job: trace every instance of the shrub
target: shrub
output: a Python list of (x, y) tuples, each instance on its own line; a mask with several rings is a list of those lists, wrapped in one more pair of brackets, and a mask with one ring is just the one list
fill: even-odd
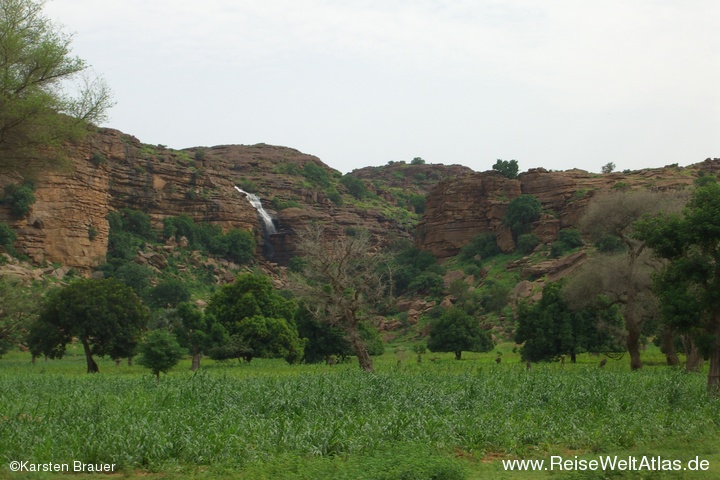
[(322, 167), (314, 163), (311, 162), (304, 165), (302, 174), (310, 181), (314, 183), (327, 188), (330, 184), (329, 176), (326, 170)]
[(199, 149), (195, 152), (194, 157), (194, 159), (198, 161), (202, 161), (205, 159), (206, 155), (206, 151), (203, 149)]
[(470, 243), (461, 248), (460, 253), (460, 258), (467, 261), (475, 259), (477, 257), (483, 259), (498, 255), (501, 251), (497, 243), (497, 239), (494, 233), (487, 232), (474, 237)]
[(91, 162), (96, 168), (100, 166), (100, 165), (107, 164), (107, 158), (102, 154), (98, 152), (97, 152), (95, 153), (94, 153), (90, 160)]
[(344, 202), (342, 195), (336, 190), (333, 188), (329, 190), (328, 190), (327, 194), (329, 199), (335, 204), (339, 206), (343, 206)]
[(614, 235), (606, 234), (597, 239), (594, 244), (599, 251), (606, 253), (612, 252), (616, 252), (624, 249), (626, 245), (620, 237)]
[(99, 233), (97, 229), (93, 226), (91, 225), (88, 229), (88, 237), (90, 241), (92, 241), (96, 238)]
[(528, 254), (533, 252), (536, 247), (540, 244), (540, 239), (534, 234), (528, 234), (519, 235), (517, 245), (517, 250), (524, 254)]
[(17, 236), (15, 232), (5, 223), (0, 223), (0, 245), (8, 249), (12, 249), (14, 242)]
[(416, 157), (409, 163), (412, 165), (423, 165), (427, 162), (425, 160), (420, 157)]
[(581, 235), (579, 231), (575, 229), (564, 229), (559, 232), (559, 241), (565, 244), (569, 248), (574, 248), (583, 246), (583, 241)]
[(33, 192), (34, 188), (31, 184), (27, 183), (21, 185), (17, 184), (10, 184), (5, 187), (4, 191), (5, 195), (3, 201), (5, 204), (9, 205), (11, 213), (18, 218), (23, 218), (27, 216), (36, 200), (36, 198)]
[(530, 225), (539, 218), (542, 211), (542, 207), (540, 201), (532, 195), (522, 194), (510, 202), (503, 221), (512, 230), (513, 234), (517, 236), (524, 233), (528, 233)]
[(345, 175), (340, 179), (340, 183), (344, 185), (347, 189), (349, 193), (358, 199), (364, 199), (367, 195), (367, 189), (363, 180), (349, 175)]
[(426, 209), (426, 198), (424, 195), (416, 194), (410, 194), (408, 198), (408, 202), (412, 207), (415, 213), (419, 214), (423, 214)]

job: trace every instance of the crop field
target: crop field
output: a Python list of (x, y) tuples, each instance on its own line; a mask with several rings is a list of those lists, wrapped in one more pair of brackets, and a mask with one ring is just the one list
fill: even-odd
[[(362, 373), (355, 364), (290, 366), (281, 361), (255, 360), (249, 364), (208, 362), (194, 375), (183, 363), (158, 382), (140, 367), (116, 366), (110, 362), (100, 362), (101, 374), (85, 375), (82, 356), (32, 365), (24, 353), (11, 354), (0, 361), (0, 478), (69, 478), (65, 475), (9, 471), (10, 461), (26, 461), (31, 464), (62, 463), (113, 464), (116, 476), (146, 478), (401, 478), (456, 479), (469, 478), (707, 478), (720, 477), (720, 402), (705, 393), (706, 376), (655, 365), (630, 374), (625, 361), (610, 361), (605, 369), (596, 368), (598, 357), (582, 357), (577, 365), (539, 364), (528, 371), (508, 351), (501, 365), (495, 365), (493, 354), (469, 354), (467, 360), (455, 361), (448, 355), (418, 364), (410, 354), (400, 361), (390, 353), (377, 360), (377, 374)], [(698, 456), (709, 461), (709, 470), (701, 472), (567, 471), (517, 472), (503, 469), (503, 459), (549, 459), (552, 454), (569, 459), (590, 459), (608, 455), (657, 455), (686, 462)]]

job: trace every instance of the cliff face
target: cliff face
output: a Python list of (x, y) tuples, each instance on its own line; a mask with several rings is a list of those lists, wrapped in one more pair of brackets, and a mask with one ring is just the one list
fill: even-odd
[[(240, 228), (253, 231), (262, 248), (263, 239), (261, 222), (254, 207), (235, 189), (235, 185), (257, 195), (275, 220), (279, 232), (268, 240), (275, 248), (275, 260), (284, 263), (294, 254), (294, 232), (311, 222), (325, 222), (341, 234), (348, 227), (365, 228), (381, 239), (411, 236), (411, 226), (390, 214), (381, 199), (373, 205), (359, 205), (345, 192), (340, 192), (347, 201), (337, 203), (328, 199), (331, 189), (343, 187), (337, 182), (341, 175), (325, 165), (316, 157), (288, 148), (261, 144), (252, 146), (236, 145), (178, 151), (143, 144), (135, 138), (115, 130), (106, 129), (90, 135), (82, 144), (66, 147), (66, 154), (71, 161), (68, 170), (42, 175), (35, 180), (35, 202), (29, 215), (22, 219), (13, 218), (7, 205), (0, 205), (0, 221), (10, 224), (19, 235), (14, 247), (36, 264), (60, 263), (86, 272), (105, 261), (109, 229), (106, 218), (109, 212), (125, 207), (140, 210), (149, 215), (155, 227), (161, 227), (163, 218), (185, 214), (196, 220), (216, 223), (225, 229)], [(303, 172), (307, 164), (314, 164), (332, 182), (329, 187), (310, 182)], [(20, 181), (15, 176), (0, 176), (0, 187)]]
[(514, 248), (512, 236), (502, 222), (509, 202), (523, 193), (533, 195), (541, 202), (544, 212), (540, 220), (532, 226), (532, 230), (544, 243), (556, 240), (559, 229), (576, 227), (589, 201), (596, 195), (617, 188), (647, 188), (655, 190), (681, 189), (691, 185), (701, 171), (717, 173), (720, 163), (720, 159), (708, 160), (702, 163), (685, 168), (675, 166), (624, 173), (594, 174), (579, 170), (572, 170), (561, 172), (550, 172), (543, 169), (533, 169), (519, 175), (518, 179), (506, 179), (496, 172), (491, 171), (440, 181), (427, 197), (427, 208), (416, 230), (416, 245), (442, 259), (455, 255), (474, 237), (485, 232), (496, 232), (499, 245), (504, 251), (510, 251)]

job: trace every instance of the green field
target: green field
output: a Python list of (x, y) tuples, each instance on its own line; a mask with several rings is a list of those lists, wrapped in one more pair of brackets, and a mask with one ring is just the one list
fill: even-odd
[[(513, 478), (720, 478), (720, 401), (708, 398), (705, 392), (706, 376), (658, 365), (663, 358), (653, 349), (645, 357), (651, 365), (639, 372), (629, 373), (626, 359), (609, 361), (605, 369), (597, 369), (598, 357), (582, 356), (576, 365), (538, 364), (528, 372), (508, 346), (504, 346), (502, 364), (494, 364), (495, 354), (467, 354), (466, 360), (454, 361), (451, 355), (425, 356), (420, 365), (411, 353), (388, 353), (376, 360), (376, 374), (362, 373), (355, 364), (291, 366), (280, 360), (253, 360), (250, 364), (205, 362), (203, 368), (193, 375), (185, 361), (159, 382), (141, 368), (100, 361), (101, 374), (85, 375), (84, 358), (72, 348), (65, 360), (31, 363), (28, 354), (13, 353), (0, 360), (0, 478), (68, 478), (67, 474), (12, 473), (8, 467), (13, 460), (34, 463), (104, 463), (115, 464), (115, 475), (124, 478), (348, 478), (408, 479)], [(550, 459), (551, 454), (578, 461), (618, 454), (624, 457), (650, 455), (685, 462), (698, 457), (709, 462), (710, 471), (693, 473), (685, 470), (672, 472), (582, 471), (505, 472), (502, 461), (516, 459)], [(105, 475), (82, 474), (83, 478), (109, 478)]]

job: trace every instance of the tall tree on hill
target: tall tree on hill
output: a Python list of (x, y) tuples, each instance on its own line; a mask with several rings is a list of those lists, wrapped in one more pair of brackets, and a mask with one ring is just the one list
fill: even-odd
[(651, 289), (651, 274), (662, 267), (662, 263), (653, 257), (646, 247), (646, 242), (634, 236), (635, 230), (634, 223), (644, 215), (660, 212), (680, 211), (685, 202), (685, 196), (677, 192), (667, 193), (631, 190), (613, 192), (593, 199), (580, 223), (581, 229), (599, 242), (611, 237), (618, 240), (617, 245), (621, 247), (617, 251), (597, 256), (586, 263), (564, 290), (566, 298), (575, 309), (582, 309), (594, 303), (600, 294), (608, 300), (607, 306), (619, 305), (624, 319), (626, 332), (626, 346), (630, 356), (630, 366), (633, 371), (641, 368), (640, 341), (644, 330), (657, 315), (657, 299)]
[[(107, 109), (112, 106), (110, 90), (102, 80), (90, 80), (80, 76), (88, 67), (83, 60), (70, 55), (71, 36), (64, 33), (43, 14), (44, 0), (0, 0), (0, 109), (0, 170), (18, 170), (25, 171), (51, 164), (57, 158), (58, 148), (63, 142), (83, 134), (87, 123), (94, 123), (104, 120)], [(65, 95), (63, 87), (68, 80), (80, 80), (79, 93), (75, 98)]]
[(360, 368), (366, 371), (373, 371), (373, 363), (366, 344), (361, 333), (363, 322), (367, 322), (369, 315), (387, 295), (389, 283), (387, 274), (389, 261), (382, 255), (374, 250), (369, 234), (363, 231), (351, 236), (333, 237), (324, 227), (318, 225), (310, 227), (299, 233), (298, 249), (305, 262), (301, 278), (295, 277), (294, 289), (305, 302), (314, 317), (328, 324), (342, 328), (359, 362)]

